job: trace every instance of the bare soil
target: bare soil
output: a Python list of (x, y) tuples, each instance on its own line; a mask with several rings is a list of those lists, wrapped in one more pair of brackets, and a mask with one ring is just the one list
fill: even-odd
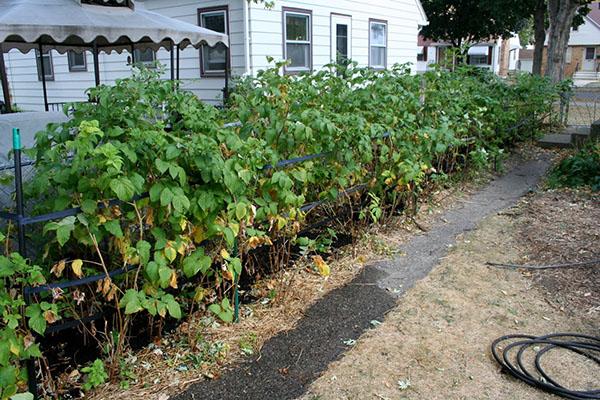
[[(517, 264), (540, 264), (579, 261), (599, 256), (600, 208), (597, 195), (583, 192), (559, 191), (534, 194), (523, 199), (518, 206), (482, 221), (477, 230), (459, 238), (455, 247), (433, 272), (421, 281), (402, 298), (381, 324), (363, 336), (342, 359), (332, 364), (310, 388), (302, 400), (331, 399), (549, 399), (556, 398), (502, 374), (490, 354), (490, 343), (498, 337), (513, 333), (540, 335), (558, 331), (577, 332), (598, 335), (600, 323), (600, 303), (598, 299), (599, 267), (533, 272), (490, 267), (485, 264), (489, 261)], [(547, 359), (548, 369), (566, 384), (575, 387), (600, 387), (600, 370), (598, 366), (564, 354), (556, 354), (554, 359)]]

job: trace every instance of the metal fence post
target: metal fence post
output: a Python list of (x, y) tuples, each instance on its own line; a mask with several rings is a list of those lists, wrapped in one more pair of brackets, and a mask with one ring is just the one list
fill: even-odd
[(13, 148), (14, 154), (15, 176), (16, 205), (17, 217), (18, 247), (19, 254), (26, 258), (25, 228), (22, 222), (24, 215), (23, 192), (22, 176), (21, 153), (21, 145), (20, 128), (13, 128)]
[[(17, 226), (18, 251), (20, 255), (26, 258), (25, 226), (23, 224), (24, 212), (23, 189), (22, 171), (21, 150), (21, 137), (19, 128), (13, 128), (13, 149), (14, 153), (15, 181), (16, 202), (17, 220), (16, 222)], [(26, 364), (28, 379), (28, 388), (30, 393), (37, 399), (38, 398), (37, 383), (35, 372), (35, 361), (32, 359), (27, 359)], [(31, 304), (31, 297), (29, 293), (24, 293), (24, 297), (26, 305)]]

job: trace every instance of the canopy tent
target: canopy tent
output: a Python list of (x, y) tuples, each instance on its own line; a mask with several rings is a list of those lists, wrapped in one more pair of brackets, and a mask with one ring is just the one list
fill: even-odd
[[(14, 49), (26, 52), (36, 49), (42, 54), (51, 48), (61, 53), (69, 51), (81, 52), (88, 50), (92, 51), (94, 58), (94, 68), (96, 85), (100, 84), (98, 52), (127, 51), (139, 50), (165, 48), (171, 51), (171, 78), (175, 79), (174, 51), (190, 46), (198, 48), (202, 45), (214, 46), (221, 43), (228, 47), (228, 35), (217, 32), (146, 10), (141, 1), (125, 0), (2, 0), (0, 4), (0, 71), (6, 107), (10, 110), (10, 97), (4, 59), (4, 53)], [(46, 111), (48, 106), (45, 76), (43, 69), (44, 62), (40, 64)], [(225, 91), (228, 84), (228, 73), (226, 73)], [(229, 64), (229, 53), (226, 58)]]

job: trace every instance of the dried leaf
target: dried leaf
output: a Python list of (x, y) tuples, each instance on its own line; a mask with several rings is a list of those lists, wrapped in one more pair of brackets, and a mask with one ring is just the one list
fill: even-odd
[(327, 277), (330, 275), (330, 268), (326, 262), (325, 262), (321, 256), (317, 255), (318, 256), (313, 256), (313, 261), (320, 275)]
[(51, 274), (52, 272), (55, 276), (60, 278), (65, 268), (65, 264), (66, 264), (65, 260), (61, 260), (51, 268)]
[(48, 310), (43, 313), (44, 318), (48, 324), (52, 324), (57, 321), (57, 317), (55, 313), (51, 310)]

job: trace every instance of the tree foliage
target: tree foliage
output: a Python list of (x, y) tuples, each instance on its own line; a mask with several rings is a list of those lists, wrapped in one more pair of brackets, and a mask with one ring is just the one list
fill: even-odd
[(423, 0), (422, 3), (428, 17), (429, 23), (421, 32), (423, 36), (430, 39), (450, 42), (454, 47), (459, 47), (464, 43), (474, 43), (489, 40), (493, 38), (512, 36), (513, 32), (519, 31), (529, 14), (527, 1), (515, 0)]

